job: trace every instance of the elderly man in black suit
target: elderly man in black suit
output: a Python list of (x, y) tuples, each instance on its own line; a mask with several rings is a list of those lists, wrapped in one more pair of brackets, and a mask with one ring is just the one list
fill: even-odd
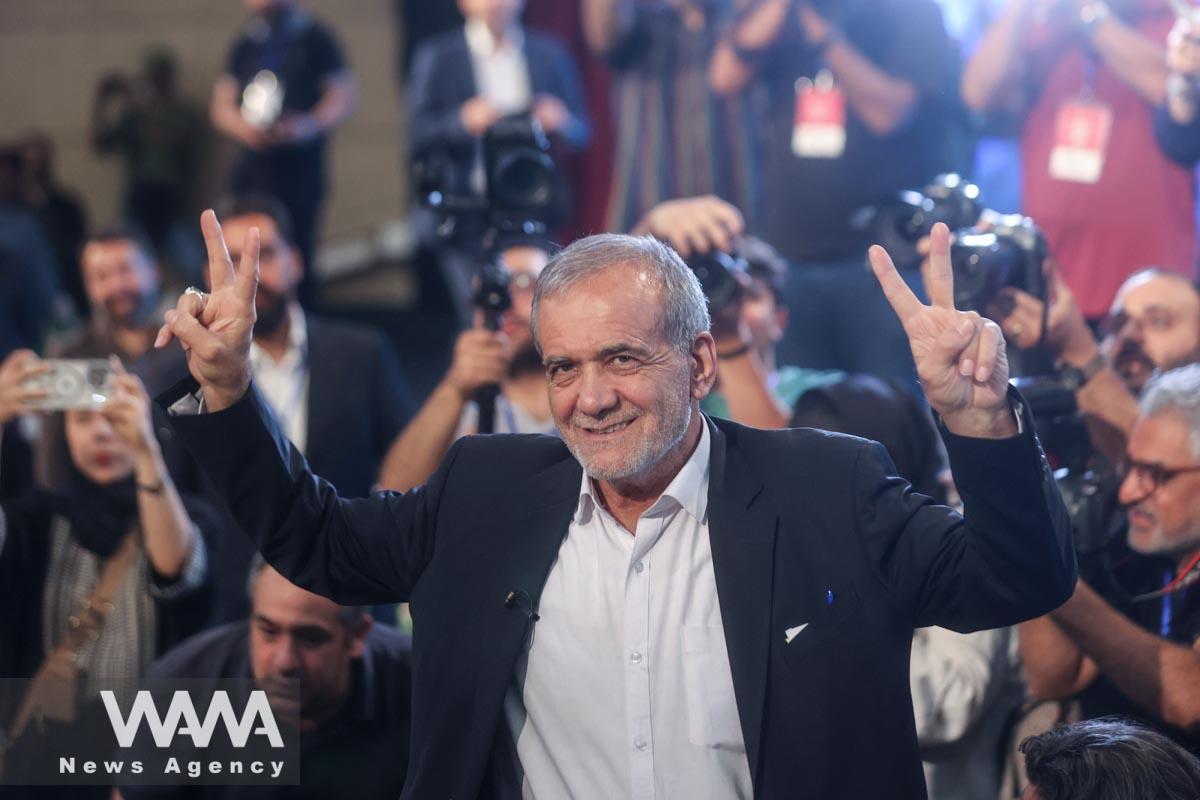
[(175, 427), (272, 565), (298, 584), (346, 603), (411, 599), (415, 617), (413, 739), (405, 797), (653, 797), (924, 798), (925, 793), (909, 691), (909, 650), (913, 627), (936, 624), (962, 631), (1013, 624), (1061, 604), (1077, 579), (1069, 521), (1020, 396), (1009, 390), (1003, 339), (996, 324), (954, 309), (948, 230), (940, 224), (933, 233), (932, 305), (923, 305), (908, 289), (881, 248), (871, 252), (875, 273), (904, 324), (927, 397), (938, 417), (966, 510), (963, 517), (910, 490), (877, 443), (810, 430), (762, 431), (702, 416), (697, 405), (714, 384), (716, 354), (700, 284), (673, 251), (656, 241), (609, 234), (580, 240), (559, 254), (539, 277), (532, 320), (561, 439), (535, 436), (470, 436), (457, 443), (423, 489), (345, 501), (319, 479), (281, 433), (252, 384), (248, 355), (255, 316), (257, 233), (250, 231), (236, 271), (213, 213), (202, 218), (215, 281), (211, 296), (185, 295), (168, 315), (159, 343), (179, 337), (188, 349), (193, 391), (172, 402)]

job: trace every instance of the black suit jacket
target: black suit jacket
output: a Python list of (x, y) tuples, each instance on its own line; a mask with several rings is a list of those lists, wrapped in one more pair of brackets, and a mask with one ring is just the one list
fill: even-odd
[[(407, 90), (410, 148), (412, 153), (419, 154), (436, 145), (467, 146), (472, 139), (462, 125), (459, 113), (462, 104), (479, 93), (472, 67), (471, 56), (463, 29), (459, 28), (428, 40), (419, 47), (415, 55)], [(526, 29), (524, 50), (533, 95), (546, 94), (560, 98), (577, 122), (560, 132), (566, 143), (575, 148), (584, 147), (591, 135), (578, 69), (559, 40)]]
[[(913, 626), (937, 624), (962, 631), (1008, 625), (1045, 613), (1070, 596), (1077, 578), (1069, 521), (1023, 404), (1025, 435), (1000, 442), (944, 436), (966, 511), (965, 519), (909, 489), (878, 444), (855, 438), (804, 429), (766, 432), (712, 419), (709, 524), (714, 568), (739, 713), (756, 796), (766, 798), (925, 798), (909, 689), (909, 651)], [(344, 501), (313, 474), (272, 422), (256, 390), (219, 414), (173, 418), (174, 425), (270, 562), (296, 583), (347, 604), (411, 600), (415, 620), (413, 734), (406, 798), (496, 797), (492, 781), (511, 745), (500, 711), (519, 651), (527, 644), (541, 590), (578, 502), (581, 468), (558, 439), (538, 436), (469, 436), (455, 444), (425, 488)], [(783, 631), (804, 621), (809, 627), (788, 644)]]
[(342, 496), (359, 497), (368, 494), (377, 479), (379, 467), (390, 446), (410, 418), (411, 399), (394, 350), (374, 328), (307, 315), (310, 380), (309, 387), (306, 456), (316, 473), (332, 483)]
[[(315, 472), (331, 483), (342, 497), (361, 497), (368, 494), (375, 483), (383, 456), (408, 421), (412, 406), (410, 393), (394, 350), (379, 332), (367, 326), (326, 319), (310, 313), (305, 314), (308, 346), (309, 386), (306, 454)], [(215, 586), (213, 620), (218, 623), (244, 619), (250, 608), (244, 585), (254, 552), (253, 544), (244, 536), (231, 535), (210, 543)], [(175, 346), (163, 351), (152, 351), (136, 368), (152, 392), (168, 391), (172, 382), (186, 369), (182, 350)], [(180, 485), (208, 495), (214, 491), (197, 476), (195, 463), (178, 446), (169, 427), (156, 414), (156, 426), (175, 479)], [(237, 527), (237, 520), (229, 519), (225, 499), (218, 491), (213, 498), (227, 514), (227, 528)]]

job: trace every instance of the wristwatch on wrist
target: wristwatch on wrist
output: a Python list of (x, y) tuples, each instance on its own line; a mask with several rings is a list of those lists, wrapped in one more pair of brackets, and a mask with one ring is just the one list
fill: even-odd
[(1087, 384), (1106, 365), (1102, 353), (1096, 353), (1089, 361), (1079, 367), (1064, 363), (1060, 363), (1058, 370), (1058, 376), (1063, 386), (1071, 392), (1077, 391)]
[(1079, 7), (1079, 22), (1084, 34), (1090, 36), (1095, 30), (1110, 14), (1110, 10), (1107, 4), (1101, 0), (1090, 0)]

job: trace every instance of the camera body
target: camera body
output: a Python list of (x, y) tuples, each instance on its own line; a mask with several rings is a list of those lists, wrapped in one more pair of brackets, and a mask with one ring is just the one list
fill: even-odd
[(734, 255), (719, 251), (713, 251), (708, 253), (693, 255), (686, 260), (687, 265), (697, 277), (712, 312), (718, 312), (741, 301), (742, 292), (737, 273), (747, 273), (747, 266), (745, 260)]
[(484, 134), (480, 143), (482, 155), (482, 186), (477, 171), (475, 143), (461, 144), (439, 142), (414, 155), (413, 173), (417, 194), (423, 204), (438, 215), (437, 235), (439, 239), (486, 252), (495, 236), (516, 233), (533, 236), (542, 235), (563, 220), (566, 202), (565, 183), (550, 154), (549, 142), (539, 123), (529, 113), (508, 116), (494, 123)]
[(1021, 392), (1031, 410), (1036, 431), (1054, 471), (1055, 480), (1071, 519), (1076, 549), (1079, 554), (1085, 555), (1103, 550), (1125, 527), (1125, 515), (1117, 499), (1120, 478), (1113, 466), (1092, 446), (1086, 424), (1078, 409), (1074, 393), (1053, 376), (1014, 378), (1014, 384)]
[(936, 223), (942, 222), (952, 231), (970, 228), (977, 224), (984, 210), (978, 187), (953, 172), (936, 176), (922, 191), (905, 190), (877, 206), (865, 208), (856, 213), (851, 223), (887, 251), (900, 270), (914, 270), (920, 265), (921, 257), (916, 246), (919, 240), (928, 236)]
[(1003, 287), (1017, 288), (1045, 301), (1046, 291), (1043, 264), (1048, 255), (1048, 246), (1041, 232), (1029, 217), (1014, 214), (998, 216), (989, 230), (985, 232), (970, 229), (957, 231), (951, 249), (956, 307), (962, 310), (983, 311)]

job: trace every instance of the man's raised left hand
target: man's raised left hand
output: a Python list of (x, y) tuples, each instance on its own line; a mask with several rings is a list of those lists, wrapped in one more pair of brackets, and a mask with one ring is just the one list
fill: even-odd
[(986, 438), (1004, 438), (1017, 434), (1016, 421), (1007, 398), (1008, 365), (1003, 336), (998, 325), (974, 312), (964, 312), (954, 309), (949, 228), (940, 223), (933, 227), (927, 285), (931, 303), (926, 306), (917, 298), (901, 277), (884, 249), (876, 245), (868, 251), (873, 271), (907, 335), (918, 375), (930, 406), (940, 415), (948, 430), (959, 435)]

